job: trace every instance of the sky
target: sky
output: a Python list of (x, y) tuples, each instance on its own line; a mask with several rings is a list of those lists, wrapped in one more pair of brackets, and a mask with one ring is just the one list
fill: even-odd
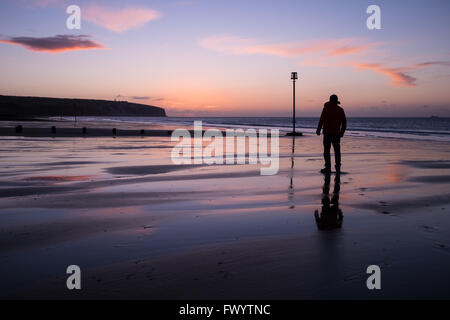
[[(296, 71), (299, 76), (296, 85), (296, 112), (298, 117), (318, 116), (329, 95), (337, 94), (348, 116), (359, 117), (385, 117), (450, 116), (450, 18), (450, 0), (396, 0), (384, 1), (345, 0), (339, 1), (327, 0), (192, 0), (126, 1), (104, 0), (0, 0), (0, 94), (9, 95), (103, 99), (115, 99), (164, 107), (170, 116), (290, 116), (292, 111), (292, 84), (289, 73)], [(71, 4), (80, 7), (81, 29), (69, 29), (65, 24), (70, 15), (66, 11)], [(370, 15), (366, 10), (371, 5), (379, 6), (381, 13), (381, 29), (368, 29), (366, 22)]]

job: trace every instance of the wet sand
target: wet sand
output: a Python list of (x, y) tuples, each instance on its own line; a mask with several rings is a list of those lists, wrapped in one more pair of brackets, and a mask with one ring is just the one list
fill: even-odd
[[(449, 278), (450, 274), (450, 159), (450, 144), (442, 142), (346, 137), (343, 141), (343, 174), (338, 182), (332, 174), (329, 182), (318, 172), (322, 165), (321, 137), (308, 135), (297, 138), (280, 137), (280, 172), (274, 176), (260, 176), (259, 165), (173, 165), (169, 157), (173, 144), (168, 137), (99, 137), (92, 139), (76, 137), (28, 137), (2, 136), (0, 150), (0, 298), (73, 298), (230, 299), (283, 299), (450, 298)], [(327, 201), (336, 202), (336, 194), (343, 214), (342, 227), (319, 231), (314, 214), (325, 211)], [(366, 267), (374, 263), (382, 268), (382, 291), (369, 291), (366, 287)], [(78, 264), (82, 271), (82, 291), (65, 290), (67, 265)]]

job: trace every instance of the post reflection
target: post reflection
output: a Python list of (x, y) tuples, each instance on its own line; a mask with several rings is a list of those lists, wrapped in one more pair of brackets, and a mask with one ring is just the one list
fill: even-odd
[(294, 167), (295, 147), (295, 137), (292, 137), (292, 141), (291, 158), (291, 165), (289, 173), (290, 181), (288, 195), (288, 199), (291, 204), (289, 207), (290, 209), (294, 209), (295, 208), (294, 199), (293, 201), (294, 195), (293, 177), (294, 175)]

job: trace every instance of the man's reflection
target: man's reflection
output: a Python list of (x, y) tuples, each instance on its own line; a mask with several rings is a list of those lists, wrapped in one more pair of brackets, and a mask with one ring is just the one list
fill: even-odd
[(322, 206), (320, 214), (318, 209), (316, 210), (314, 216), (315, 214), (316, 223), (319, 230), (329, 230), (339, 228), (341, 228), (343, 221), (343, 215), (342, 211), (339, 207), (340, 178), (340, 174), (336, 174), (334, 186), (333, 194), (330, 201), (330, 174), (325, 174), (325, 179), (323, 187), (322, 198)]

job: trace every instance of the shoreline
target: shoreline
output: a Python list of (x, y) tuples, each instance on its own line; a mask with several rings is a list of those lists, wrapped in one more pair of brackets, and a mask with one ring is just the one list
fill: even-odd
[[(203, 129), (216, 129), (222, 131), (237, 129), (253, 129), (257, 130), (264, 129), (270, 130), (279, 129), (280, 137), (291, 131), (291, 127), (280, 126), (279, 120), (272, 123), (267, 117), (261, 121), (260, 125), (256, 125), (253, 121), (248, 121), (234, 117), (229, 120), (214, 117), (206, 118), (188, 118), (170, 117), (162, 119), (161, 117), (150, 117), (138, 118), (134, 117), (102, 118), (89, 118), (87, 119), (80, 118), (79, 121), (54, 119), (41, 119), (37, 121), (0, 121), (0, 135), (9, 136), (16, 135), (14, 128), (21, 125), (26, 135), (47, 137), (54, 136), (78, 136), (83, 137), (82, 128), (85, 127), (89, 134), (96, 132), (93, 136), (114, 136), (112, 129), (116, 128), (116, 135), (133, 136), (139, 136), (142, 129), (150, 136), (167, 136), (166, 130), (184, 129), (192, 130), (194, 125), (193, 120), (203, 120)], [(371, 129), (381, 118), (349, 118), (350, 122), (354, 119), (356, 128), (349, 127), (346, 133), (346, 137), (379, 138), (388, 138), (403, 140), (432, 141), (450, 142), (450, 133), (446, 128), (446, 123), (439, 119), (438, 123), (439, 127), (433, 130), (429, 129), (412, 131), (404, 129), (399, 131), (392, 131), (383, 127)], [(304, 118), (305, 126), (300, 126), (301, 119), (297, 120), (297, 131), (307, 135), (315, 135), (315, 129), (310, 127), (312, 118)], [(357, 128), (372, 119), (378, 120), (366, 128)], [(419, 120), (419, 125), (428, 118), (398, 118), (404, 122), (408, 119)], [(56, 127), (56, 132), (52, 133), (52, 126)], [(392, 122), (393, 118), (382, 118)], [(288, 118), (278, 118), (284, 121)]]

